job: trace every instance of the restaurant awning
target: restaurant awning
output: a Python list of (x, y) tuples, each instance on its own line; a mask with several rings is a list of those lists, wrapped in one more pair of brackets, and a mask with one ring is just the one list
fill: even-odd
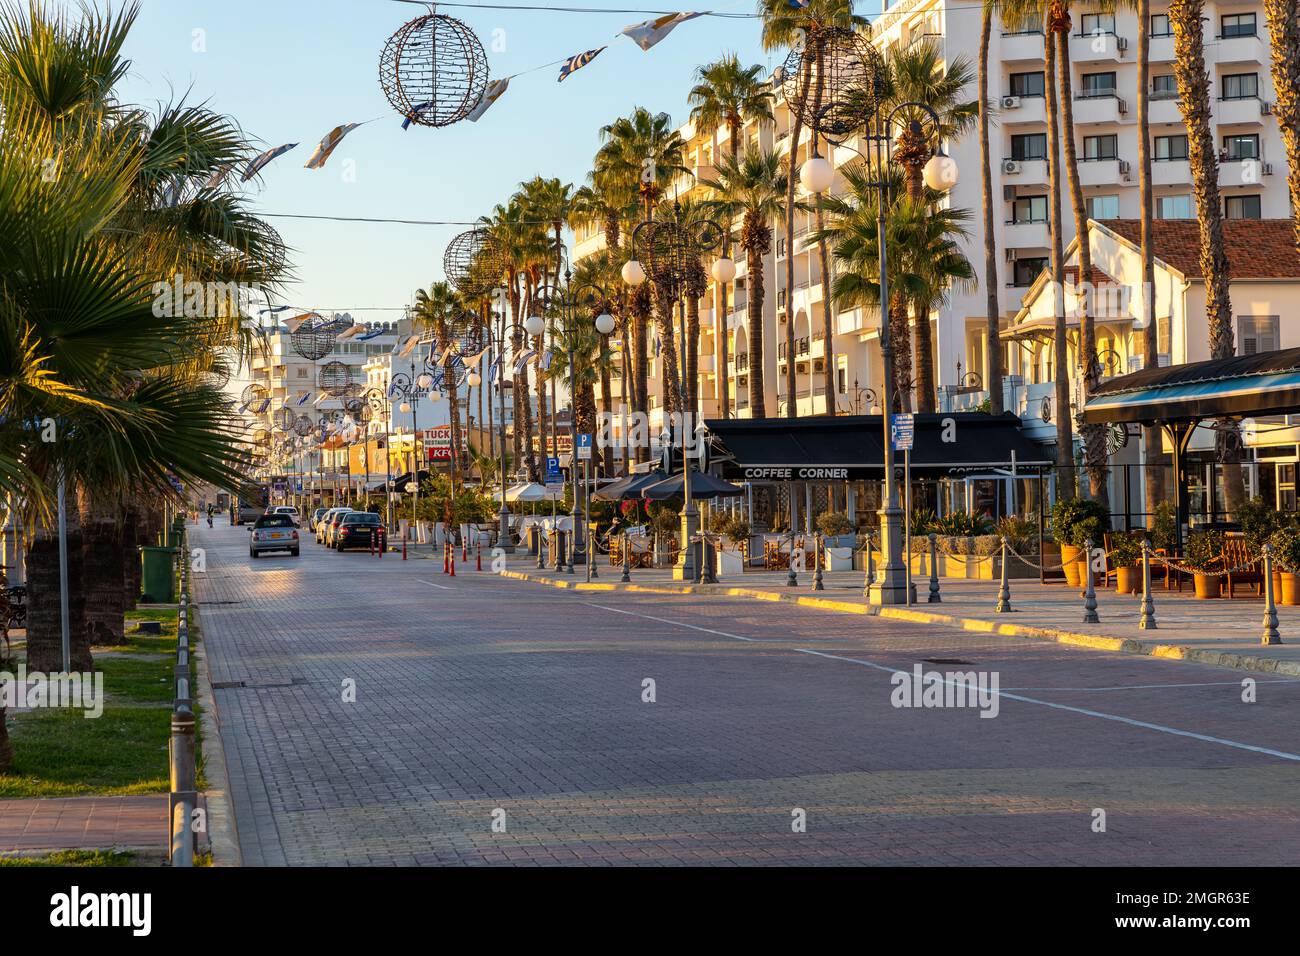
[(1214, 418), (1292, 413), (1300, 411), (1300, 347), (1232, 358), (1145, 369), (1101, 383), (1086, 404), (1083, 413), (1084, 423), (1145, 423), (1191, 421)]
[[(883, 470), (883, 427), (882, 416), (854, 416), (710, 420), (705, 423), (713, 444), (711, 458), (726, 479), (748, 481), (829, 481), (881, 479)], [(914, 416), (915, 441), (910, 458), (913, 474), (939, 476), (985, 469), (1052, 465), (1053, 459), (1044, 447), (1023, 435), (1019, 418), (1009, 413), (997, 416), (976, 412), (941, 414), (918, 414)]]

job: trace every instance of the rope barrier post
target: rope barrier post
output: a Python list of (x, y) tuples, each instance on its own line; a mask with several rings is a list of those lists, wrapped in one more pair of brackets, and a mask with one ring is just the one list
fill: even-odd
[(1084, 610), (1083, 623), (1100, 623), (1098, 615), (1093, 573), (1093, 559), (1092, 555), (1093, 543), (1091, 539), (1087, 539), (1085, 543), (1085, 565), (1086, 583), (1084, 595)]
[(531, 528), (536, 546), (537, 556), (537, 570), (546, 570), (546, 561), (543, 546), (543, 536), (539, 533), (538, 526), (534, 525)]
[(930, 554), (930, 574), (928, 603), (941, 603), (940, 586), (937, 571), (937, 535), (933, 531), (928, 534)]
[(1142, 544), (1142, 583), (1143, 591), (1141, 605), (1141, 614), (1138, 626), (1142, 629), (1157, 629), (1157, 625), (1151, 588), (1150, 549), (1149, 541), (1144, 538)]
[(1265, 543), (1262, 548), (1265, 601), (1265, 610), (1262, 623), (1263, 629), (1261, 640), (1261, 645), (1278, 645), (1283, 643), (1278, 630), (1278, 617), (1276, 611), (1275, 598), (1273, 584), (1273, 561), (1272, 550), (1269, 544)]
[(872, 533), (868, 530), (866, 543), (867, 559), (867, 586), (869, 587), (874, 581), (875, 574), (874, 571), (874, 549), (872, 537)]
[(622, 535), (621, 558), (622, 556), (622, 568), (621, 583), (630, 583), (630, 556), (629, 551), (630, 547), (627, 533), (625, 530)]
[(788, 574), (786, 583), (788, 587), (797, 587), (798, 583), (797, 575), (795, 567), (796, 553), (793, 536), (791, 536), (791, 552), (789, 562)]
[(997, 604), (995, 609), (996, 613), (1008, 613), (1012, 612), (1008, 579), (1008, 540), (1006, 536), (1001, 537), (1001, 573)]
[(701, 535), (701, 569), (700, 584), (718, 584), (715, 568), (716, 563), (715, 552), (707, 535)]
[(823, 562), (824, 552), (823, 541), (820, 535), (815, 538), (814, 549), (815, 568), (813, 577), (814, 583), (813, 590), (820, 591), (825, 590), (823, 579)]

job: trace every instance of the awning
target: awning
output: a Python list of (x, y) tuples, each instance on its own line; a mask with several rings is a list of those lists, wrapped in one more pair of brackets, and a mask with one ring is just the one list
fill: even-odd
[[(692, 497), (698, 499), (708, 499), (720, 497), (734, 497), (744, 494), (744, 489), (702, 472), (692, 470), (690, 485)], [(656, 483), (644, 486), (640, 496), (650, 500), (666, 500), (684, 497), (685, 482), (681, 473), (677, 473)]]
[[(746, 481), (835, 481), (882, 478), (884, 441), (882, 416), (823, 417), (709, 420), (706, 425), (713, 444), (712, 457), (725, 479)], [(1023, 435), (1019, 418), (1009, 413), (997, 416), (976, 412), (914, 415), (913, 474), (935, 476), (985, 469), (1052, 465), (1053, 457), (1039, 444)], [(896, 460), (901, 467), (903, 456), (899, 452)]]
[(654, 470), (647, 473), (634, 473), (624, 477), (596, 491), (593, 496), (598, 500), (615, 501), (634, 499), (639, 499), (643, 489), (662, 481), (668, 477), (666, 473), (661, 470)]
[(1236, 417), (1300, 412), (1300, 347), (1223, 359), (1146, 369), (1103, 382), (1086, 404), (1082, 415), (1085, 423), (1144, 423), (1203, 420), (1223, 416)]

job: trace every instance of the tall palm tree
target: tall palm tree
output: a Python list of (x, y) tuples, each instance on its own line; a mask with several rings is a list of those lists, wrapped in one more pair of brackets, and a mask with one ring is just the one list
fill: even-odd
[[(458, 295), (448, 282), (433, 282), (428, 289), (418, 289), (415, 294), (414, 306), (411, 312), (414, 327), (432, 334), (434, 353), (441, 357), (457, 341), (458, 325), (463, 325), (461, 305)], [(449, 423), (451, 431), (451, 451), (450, 470), (454, 489), (458, 481), (463, 464), (460, 460), (461, 430), (459, 402), (455, 372), (447, 366), (451, 364), (450, 360), (444, 364), (444, 387), (449, 405)]]
[[(563, 272), (564, 252), (562, 233), (574, 210), (574, 190), (572, 185), (555, 178), (545, 178), (538, 176), (521, 184), (521, 191), (532, 218), (550, 224), (554, 259), (552, 263), (548, 263), (543, 273), (544, 285), (557, 285)], [(549, 418), (551, 455), (558, 454), (555, 417), (556, 403), (555, 381), (551, 378), (551, 414)]]
[[(697, 130), (710, 129), (716, 131), (725, 125), (728, 130), (728, 148), (733, 161), (739, 161), (741, 129), (745, 122), (774, 122), (773, 95), (768, 84), (761, 79), (762, 69), (759, 65), (743, 67), (735, 54), (726, 54), (721, 59), (697, 68), (697, 83), (687, 96), (691, 106), (691, 120)], [(718, 369), (717, 378), (720, 388), (720, 413), (723, 418), (730, 417), (730, 390), (728, 374), (727, 317), (729, 313), (726, 284), (720, 282), (718, 316), (714, 323), (718, 346)], [(732, 227), (728, 221), (722, 254), (729, 257)]]
[(717, 165), (717, 178), (703, 182), (714, 193), (704, 206), (727, 220), (741, 220), (741, 247), (745, 250), (747, 267), (747, 313), (749, 356), (748, 384), (751, 418), (765, 418), (764, 387), (764, 339), (763, 316), (764, 286), (763, 258), (771, 249), (772, 229), (771, 222), (785, 220), (788, 207), (783, 205), (781, 197), (787, 190), (790, 173), (788, 160), (772, 151), (750, 146), (741, 159), (722, 158)]
[(1274, 113), (1283, 136), (1288, 164), (1288, 182), (1297, 248), (1300, 249), (1300, 2), (1296, 0), (1262, 0), (1270, 33), (1272, 69), (1275, 97)]
[[(1231, 275), (1223, 237), (1223, 213), (1218, 180), (1218, 161), (1211, 125), (1211, 86), (1206, 64), (1203, 25), (1204, 0), (1172, 0), (1168, 12), (1175, 48), (1174, 71), (1179, 92), (1179, 104), (1188, 138), (1188, 156), (1199, 223), (1199, 260), (1206, 284), (1206, 311), (1211, 359), (1223, 359), (1234, 355), (1231, 300), (1229, 292)], [(1238, 462), (1239, 444), (1229, 437), (1236, 425), (1225, 418), (1217, 432), (1217, 458), (1224, 466), (1225, 496), (1229, 511), (1234, 510), (1244, 501), (1244, 484)]]
[[(790, 106), (789, 153), (790, 172), (787, 183), (785, 226), (785, 287), (787, 298), (794, 295), (794, 246), (795, 172), (808, 96), (814, 96), (813, 113), (819, 108), (822, 89), (821, 76), (825, 73), (824, 51), (817, 32), (830, 28), (860, 29), (867, 26), (867, 19), (853, 13), (853, 0), (810, 0), (803, 6), (784, 0), (758, 0), (758, 13), (763, 18), (762, 41), (764, 50), (769, 52), (784, 47), (796, 48), (811, 42), (815, 56), (805, 58), (805, 73), (799, 86), (800, 100)], [(793, 417), (797, 414), (794, 321), (788, 314), (785, 335), (788, 360), (786, 373), (787, 415)], [(834, 392), (832, 345), (833, 322), (828, 294), (823, 292), (823, 317), (826, 333), (827, 414), (834, 414)], [(823, 242), (818, 249), (824, 285), (830, 282), (828, 252)]]
[(984, 0), (981, 12), (981, 27), (978, 60), (979, 126), (981, 169), (985, 291), (986, 295), (987, 385), (992, 415), (1004, 412), (1004, 400), (1002, 380), (1001, 315), (996, 241), (991, 148), (989, 124), (993, 100), (989, 92), (989, 50), (994, 12), (998, 8), (1000, 0)]
[[(904, 170), (908, 196), (918, 203), (924, 196), (923, 168), (942, 142), (957, 138), (972, 129), (978, 119), (980, 100), (966, 100), (966, 89), (976, 77), (968, 58), (958, 57), (945, 64), (942, 50), (935, 43), (923, 42), (895, 53), (889, 62), (889, 108), (895, 109), (901, 130), (893, 157)], [(918, 412), (935, 411), (934, 353), (929, 318), (929, 303), (922, 300), (913, 303), (915, 314), (915, 382)], [(912, 345), (904, 325), (902, 339), (893, 343), (894, 348), (906, 354)], [(926, 109), (904, 105), (917, 102), (933, 111), (939, 120), (937, 128)]]

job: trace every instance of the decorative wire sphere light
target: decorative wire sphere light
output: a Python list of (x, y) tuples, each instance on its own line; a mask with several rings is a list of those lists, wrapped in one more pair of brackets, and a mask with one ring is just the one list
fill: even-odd
[(431, 127), (444, 127), (464, 119), (481, 102), (489, 77), (487, 58), (482, 44), (470, 28), (458, 19), (437, 13), (425, 15), (410, 21), (389, 38), (382, 52), (379, 66), (380, 82), (386, 96), (394, 108), (413, 123)]
[(887, 80), (883, 58), (866, 37), (851, 29), (839, 27), (824, 27), (809, 31), (805, 43), (791, 50), (785, 62), (782, 91), (791, 110), (805, 126), (830, 138), (839, 139), (846, 137), (864, 125), (885, 98)]
[(290, 346), (297, 355), (312, 361), (316, 361), (326, 356), (333, 350), (338, 330), (334, 321), (313, 314), (306, 317), (290, 335)]
[(293, 428), (294, 433), (300, 438), (305, 438), (310, 434), (314, 426), (312, 421), (307, 415), (301, 415), (295, 420)]
[(317, 386), (332, 397), (338, 398), (344, 396), (348, 387), (352, 385), (352, 368), (343, 362), (331, 361), (321, 367), (317, 376)]
[(344, 399), (343, 404), (344, 411), (355, 420), (360, 420), (361, 416), (369, 407), (366, 401), (360, 397), (354, 396), (349, 396)]
[(267, 398), (269, 394), (267, 387), (259, 383), (251, 383), (244, 388), (241, 394), (241, 401), (246, 405)]
[(486, 229), (474, 228), (454, 236), (445, 249), (443, 262), (446, 279), (462, 292), (480, 292), (487, 291), (498, 282), (506, 267), (505, 257), (497, 242), (493, 240)]
[(463, 355), (474, 355), (482, 351), (488, 344), (486, 326), (475, 316), (468, 316), (469, 320), (463, 326), (458, 337), (458, 354)]
[(287, 432), (293, 429), (296, 417), (292, 409), (286, 407), (282, 407), (273, 414), (273, 422), (276, 428), (282, 432)]

